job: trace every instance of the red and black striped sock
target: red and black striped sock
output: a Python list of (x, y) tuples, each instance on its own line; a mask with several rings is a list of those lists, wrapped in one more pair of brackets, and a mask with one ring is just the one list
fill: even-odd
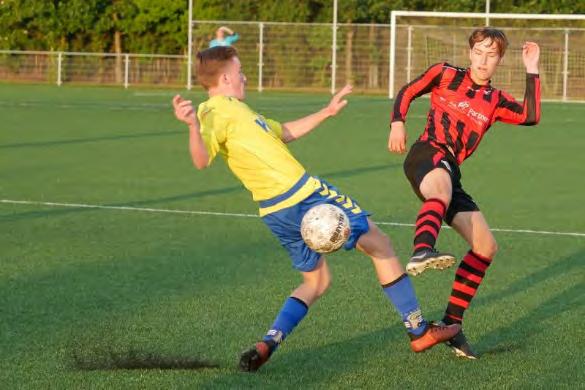
[(446, 211), (446, 205), (441, 200), (432, 198), (426, 200), (423, 204), (417, 216), (414, 243), (414, 253), (424, 249), (434, 248)]
[(452, 291), (446, 311), (443, 320), (446, 324), (461, 323), (465, 311), (476, 294), (479, 287), (485, 275), (487, 269), (491, 263), (491, 259), (478, 255), (470, 250), (465, 256), (457, 269)]

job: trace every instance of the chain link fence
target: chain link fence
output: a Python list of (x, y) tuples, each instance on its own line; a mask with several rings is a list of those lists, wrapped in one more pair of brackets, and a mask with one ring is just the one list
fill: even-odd
[[(250, 88), (260, 90), (277, 89), (328, 91), (333, 84), (338, 88), (347, 83), (352, 83), (355, 90), (370, 93), (389, 94), (391, 25), (381, 24), (337, 24), (336, 64), (332, 63), (333, 28), (331, 24), (255, 22), (193, 21), (193, 52), (207, 48), (218, 27), (226, 24), (241, 36), (236, 44)], [(0, 80), (57, 84), (70, 83), (99, 84), (130, 86), (157, 86), (180, 87), (187, 85), (187, 57), (183, 55), (156, 55), (14, 51), (0, 51)], [(499, 26), (506, 33), (511, 44), (492, 83), (521, 99), (524, 92), (525, 72), (521, 56), (521, 44), (527, 40), (537, 41), (541, 47), (540, 67), (543, 99), (585, 101), (585, 29), (574, 27), (523, 28)], [(469, 63), (467, 39), (473, 28), (466, 26), (398, 24), (396, 28), (396, 43), (394, 96), (406, 82), (416, 77), (431, 65), (443, 61), (465, 67)], [(337, 78), (332, 82), (333, 66)]]
[(0, 80), (9, 81), (64, 84), (64, 83), (108, 85), (137, 86), (183, 86), (187, 77), (186, 56), (125, 54), (58, 52), (20, 51), (1, 50), (0, 55)]

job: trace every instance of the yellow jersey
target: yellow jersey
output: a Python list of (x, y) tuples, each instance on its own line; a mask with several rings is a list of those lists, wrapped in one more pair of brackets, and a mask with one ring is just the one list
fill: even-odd
[(217, 95), (199, 105), (197, 115), (199, 120), (201, 135), (209, 155), (209, 164), (219, 154), (223, 157), (229, 168), (252, 194), (254, 200), (260, 202), (260, 217), (265, 215), (295, 205), (312, 194), (320, 185), (320, 181), (307, 175), (304, 168), (292, 155), (282, 139), (282, 126), (279, 122), (265, 118), (252, 110), (244, 103), (235, 98)]

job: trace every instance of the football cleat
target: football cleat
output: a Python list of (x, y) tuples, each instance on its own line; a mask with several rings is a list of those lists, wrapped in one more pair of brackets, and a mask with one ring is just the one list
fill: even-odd
[(454, 265), (457, 259), (451, 254), (438, 252), (435, 248), (417, 251), (411, 258), (409, 262), (406, 266), (406, 271), (413, 276), (417, 276), (429, 268), (441, 270), (448, 268)]
[(460, 330), (454, 337), (446, 341), (446, 345), (450, 347), (457, 357), (460, 357), (474, 360), (480, 357), (472, 350), (470, 345), (467, 340), (462, 330)]
[(434, 323), (429, 323), (424, 333), (419, 336), (409, 335), (411, 339), (411, 349), (415, 352), (421, 352), (430, 348), (439, 343), (445, 342), (453, 337), (461, 331), (461, 326), (458, 324), (447, 325)]
[(243, 352), (240, 357), (239, 367), (241, 371), (250, 372), (254, 372), (258, 370), (263, 364), (267, 362), (273, 350), (273, 346), (270, 345), (271, 341), (260, 341), (251, 348)]

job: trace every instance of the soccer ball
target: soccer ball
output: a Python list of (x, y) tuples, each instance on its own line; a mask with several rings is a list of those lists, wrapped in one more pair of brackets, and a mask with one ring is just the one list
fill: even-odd
[(347, 240), (351, 231), (348, 217), (341, 208), (330, 204), (321, 204), (311, 208), (304, 216), (301, 223), (301, 234), (305, 242), (310, 248), (319, 253), (330, 253), (339, 249)]

